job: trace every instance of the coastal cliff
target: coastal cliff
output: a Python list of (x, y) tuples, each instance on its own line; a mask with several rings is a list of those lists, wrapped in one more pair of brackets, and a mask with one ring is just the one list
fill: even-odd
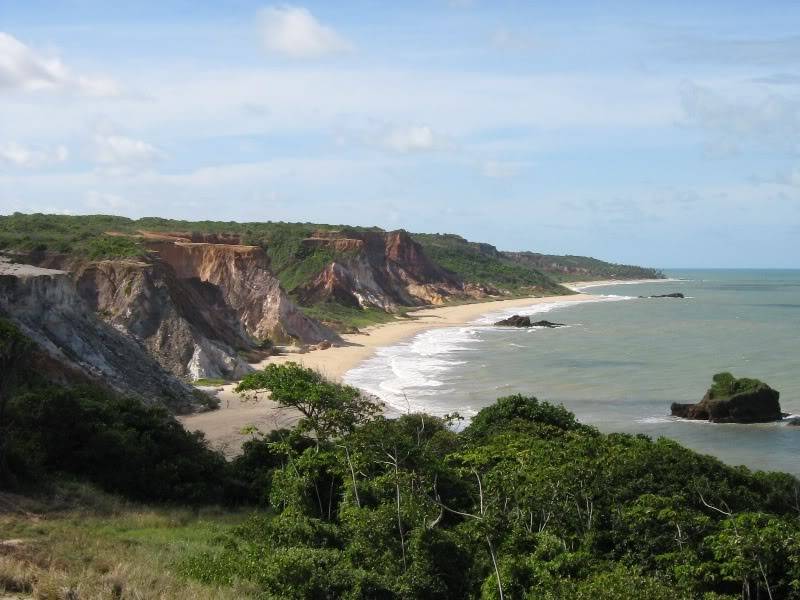
[(221, 239), (216, 235), (203, 237), (197, 233), (193, 238), (184, 234), (159, 234), (144, 232), (146, 247), (154, 252), (153, 260), (172, 267), (178, 279), (213, 286), (223, 302), (235, 315), (247, 333), (257, 339), (278, 342), (296, 341), (313, 344), (323, 341), (341, 341), (334, 332), (303, 314), (282, 288), (279, 280), (271, 273), (269, 260), (262, 247), (240, 244), (238, 236), (228, 236)]
[(118, 392), (136, 396), (149, 403), (161, 402), (177, 413), (188, 412), (204, 405), (200, 397), (189, 387), (166, 372), (136, 341), (96, 316), (77, 291), (73, 278), (65, 271), (39, 268), (29, 265), (12, 265), (3, 261), (0, 265), (0, 313), (14, 321), (25, 335), (35, 342), (49, 365), (43, 376), (95, 381)]
[(397, 311), (401, 307), (442, 304), (450, 299), (477, 299), (500, 294), (499, 290), (490, 286), (468, 285), (457, 276), (431, 261), (422, 248), (406, 231), (318, 231), (302, 241), (301, 257), (311, 254), (327, 253), (331, 259), (309, 282), (299, 286), (294, 290), (303, 305), (310, 305), (326, 302), (336, 302), (347, 306), (363, 308), (376, 307), (389, 312)]
[(161, 365), (177, 376), (188, 379), (215, 378), (236, 379), (251, 371), (250, 363), (266, 356), (270, 345), (276, 343), (298, 343), (340, 342), (338, 335), (302, 313), (289, 298), (269, 269), (269, 261), (261, 248), (239, 244), (236, 236), (203, 236), (199, 234), (157, 234), (142, 231), (138, 236), (148, 251), (142, 258), (93, 261), (73, 261), (69, 266), (82, 297), (101, 318), (140, 341)]

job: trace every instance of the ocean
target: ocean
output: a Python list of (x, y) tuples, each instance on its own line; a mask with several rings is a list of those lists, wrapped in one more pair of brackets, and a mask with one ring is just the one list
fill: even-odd
[[(778, 423), (748, 425), (686, 421), (669, 417), (671, 402), (699, 402), (716, 372), (729, 371), (738, 377), (757, 377), (780, 391), (783, 412), (800, 415), (800, 270), (667, 270), (669, 281), (585, 287), (581, 290), (596, 297), (586, 303), (555, 303), (487, 314), (469, 325), (425, 331), (402, 343), (379, 349), (374, 356), (346, 374), (343, 380), (376, 395), (398, 412), (423, 410), (439, 416), (456, 411), (468, 418), (500, 396), (521, 393), (566, 406), (582, 421), (606, 432), (642, 433), (655, 438), (663, 436), (734, 465), (743, 464), (754, 469), (786, 471), (800, 476), (800, 428)], [(512, 314), (526, 314), (569, 325), (558, 329), (511, 329), (491, 326), (494, 321)], [(684, 292), (686, 299), (638, 297), (672, 292)]]

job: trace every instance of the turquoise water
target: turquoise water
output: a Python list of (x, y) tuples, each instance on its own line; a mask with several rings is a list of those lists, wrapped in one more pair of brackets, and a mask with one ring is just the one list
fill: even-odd
[[(585, 292), (595, 296), (593, 302), (549, 305), (492, 313), (467, 326), (425, 331), (407, 342), (379, 350), (374, 357), (346, 375), (345, 380), (376, 394), (399, 411), (424, 409), (435, 414), (457, 411), (469, 416), (499, 396), (520, 392), (564, 405), (582, 420), (606, 432), (619, 431), (673, 438), (693, 449), (716, 456), (727, 462), (767, 470), (781, 470), (800, 475), (800, 429), (783, 424), (725, 425), (682, 421), (668, 417), (671, 402), (693, 402), (701, 399), (714, 373), (725, 370), (744, 376), (760, 378), (780, 391), (783, 412), (800, 414), (800, 270), (688, 270), (667, 272), (675, 281), (585, 288)], [(569, 324), (566, 328), (517, 330), (490, 326), (493, 321), (511, 313), (543, 315), (548, 319)], [(688, 299), (640, 299), (636, 296), (682, 291)]]

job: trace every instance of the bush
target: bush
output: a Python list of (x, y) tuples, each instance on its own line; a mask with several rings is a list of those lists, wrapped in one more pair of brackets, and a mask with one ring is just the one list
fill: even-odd
[(550, 426), (563, 431), (582, 431), (587, 433), (594, 430), (579, 423), (573, 414), (563, 407), (540, 401), (536, 397), (517, 394), (500, 398), (493, 404), (484, 408), (472, 419), (470, 424), (464, 432), (468, 438), (484, 438), (497, 431), (506, 429), (515, 424), (526, 424), (533, 423)]
[(714, 375), (712, 385), (709, 391), (709, 397), (712, 399), (723, 399), (739, 393), (753, 391), (766, 384), (757, 379), (747, 378), (736, 379), (730, 372), (722, 372)]
[(138, 400), (119, 396), (92, 386), (79, 386), (74, 388), (46, 387), (22, 393), (11, 401), (8, 408), (10, 425), (9, 447), (12, 463), (18, 475), (29, 480), (43, 477), (48, 472), (66, 473), (93, 482), (105, 490), (142, 500), (175, 501), (190, 503), (219, 501), (222, 497), (225, 474), (225, 461), (221, 455), (208, 449), (200, 434), (188, 433), (165, 409), (146, 406)]

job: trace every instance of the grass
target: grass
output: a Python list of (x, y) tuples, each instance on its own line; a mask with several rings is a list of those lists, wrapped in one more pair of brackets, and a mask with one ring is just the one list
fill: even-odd
[(180, 573), (179, 565), (185, 556), (214, 550), (229, 530), (246, 519), (246, 513), (226, 511), (213, 507), (201, 509), (147, 507), (126, 502), (79, 484), (62, 483), (46, 498), (30, 498), (0, 493), (0, 541), (14, 540), (0, 546), (0, 593), (25, 595), (39, 599), (108, 598), (221, 600), (255, 597), (256, 591), (244, 584), (221, 588), (187, 580)]
[(302, 307), (303, 312), (313, 318), (329, 324), (338, 330), (344, 332), (351, 330), (394, 321), (399, 317), (404, 318), (409, 317), (409, 313), (405, 310), (398, 313), (391, 313), (375, 307), (361, 308), (350, 307), (329, 302), (317, 304), (309, 307)]

